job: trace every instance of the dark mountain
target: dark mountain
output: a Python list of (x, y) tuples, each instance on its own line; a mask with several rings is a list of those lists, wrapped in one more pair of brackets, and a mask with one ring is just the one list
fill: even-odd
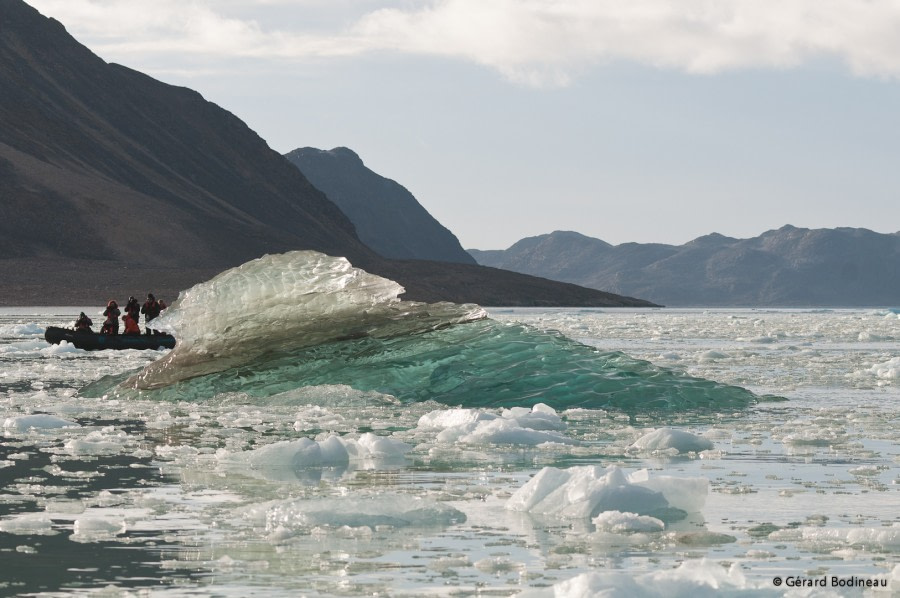
[(358, 155), (348, 148), (340, 147), (327, 151), (305, 146), (285, 155), (308, 179), (342, 210), (354, 224), (359, 238), (368, 246), (384, 257), (400, 259), (418, 259), (475, 264), (475, 260), (463, 249), (455, 235), (433, 218), (408, 190), (395, 181), (385, 178), (366, 167)]
[(407, 288), (407, 298), (525, 304), (628, 305), (633, 301), (599, 292), (475, 266), (447, 270), (436, 262), (396, 263), (382, 258), (360, 241), (350, 220), (293, 166), (236, 117), (188, 89), (167, 85), (123, 66), (106, 63), (68, 35), (61, 23), (44, 17), (20, 0), (0, 0), (0, 303), (46, 305), (90, 303), (150, 290), (170, 301), (180, 289), (261, 254), (306, 248), (348, 257), (355, 265), (396, 279)]
[(845, 228), (812, 230), (786, 226), (750, 239), (735, 239), (716, 234), (707, 235), (680, 246), (628, 243), (616, 246), (575, 233), (559, 232), (521, 240), (506, 250), (485, 251), (469, 250), (479, 263), (624, 294), (647, 297), (654, 301), (671, 306), (893, 306), (900, 304), (900, 233), (880, 234), (864, 229)]

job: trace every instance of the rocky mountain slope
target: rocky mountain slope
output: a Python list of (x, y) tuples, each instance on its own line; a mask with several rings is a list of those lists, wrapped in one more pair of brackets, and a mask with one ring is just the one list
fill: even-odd
[(356, 153), (342, 146), (328, 151), (306, 147), (297, 149), (285, 155), (304, 175), (348, 216), (355, 226), (360, 239), (368, 246), (384, 257), (402, 259), (418, 259), (475, 264), (475, 260), (464, 250), (455, 236), (428, 213), (410, 192), (401, 185), (370, 170)]
[(170, 300), (183, 288), (262, 254), (297, 249), (312, 249), (349, 258), (353, 264), (379, 274), (392, 276), (407, 288), (407, 299), (469, 301), (490, 304), (630, 305), (636, 302), (606, 293), (462, 263), (450, 270), (437, 262), (397, 263), (384, 259), (359, 240), (352, 222), (289, 162), (235, 116), (189, 89), (170, 86), (133, 70), (103, 61), (71, 37), (60, 22), (46, 18), (20, 0), (0, 0), (0, 305), (68, 305), (101, 302), (151, 290)]

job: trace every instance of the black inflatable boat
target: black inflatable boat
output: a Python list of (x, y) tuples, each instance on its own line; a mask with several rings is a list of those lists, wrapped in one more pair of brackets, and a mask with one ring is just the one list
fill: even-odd
[(144, 350), (149, 349), (157, 350), (164, 348), (173, 349), (175, 345), (175, 338), (169, 334), (139, 335), (109, 335), (85, 331), (76, 331), (72, 329), (56, 327), (51, 326), (46, 329), (45, 336), (46, 341), (52, 344), (58, 344), (62, 341), (66, 341), (83, 350), (98, 350), (111, 349), (115, 350), (130, 349)]

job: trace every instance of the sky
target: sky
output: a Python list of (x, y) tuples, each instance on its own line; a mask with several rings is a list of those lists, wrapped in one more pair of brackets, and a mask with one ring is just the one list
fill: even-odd
[(300, 147), (351, 147), (372, 170), (405, 186), (466, 248), (502, 249), (521, 238), (570, 229), (615, 244), (630, 242), (680, 244), (712, 232), (745, 239), (788, 224), (806, 228), (862, 227), (881, 232), (900, 231), (900, 0), (152, 0), (25, 0), (45, 15), (59, 19), (73, 36), (105, 60), (129, 66), (170, 84), (189, 87), (238, 116), (281, 154)]

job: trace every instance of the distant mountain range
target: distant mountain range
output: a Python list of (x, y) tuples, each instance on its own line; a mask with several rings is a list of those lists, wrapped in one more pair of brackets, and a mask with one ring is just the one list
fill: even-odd
[(420, 259), (471, 264), (477, 263), (462, 247), (456, 237), (427, 212), (411, 193), (397, 182), (379, 175), (366, 167), (360, 157), (350, 149), (341, 147), (327, 151), (309, 147), (297, 149), (285, 155), (315, 186), (326, 194), (354, 224), (361, 241), (384, 257), (400, 259)]
[(713, 233), (682, 245), (625, 243), (617, 246), (573, 232), (557, 232), (521, 240), (505, 250), (468, 250), (480, 264), (531, 274), (628, 295), (644, 297), (669, 306), (900, 306), (900, 233), (882, 234), (860, 228), (808, 229), (785, 226), (750, 239), (736, 239)]
[(274, 151), (238, 118), (188, 89), (167, 85), (133, 70), (105, 62), (73, 39), (59, 22), (44, 17), (21, 0), (0, 0), (0, 305), (69, 305), (103, 301), (151, 290), (171, 301), (177, 291), (261, 254), (308, 248), (349, 258), (353, 264), (402, 283), (409, 299), (471, 301), (489, 305), (648, 305), (640, 301), (580, 287), (469, 264), (386, 259), (361, 241), (351, 220), (284, 157)]

